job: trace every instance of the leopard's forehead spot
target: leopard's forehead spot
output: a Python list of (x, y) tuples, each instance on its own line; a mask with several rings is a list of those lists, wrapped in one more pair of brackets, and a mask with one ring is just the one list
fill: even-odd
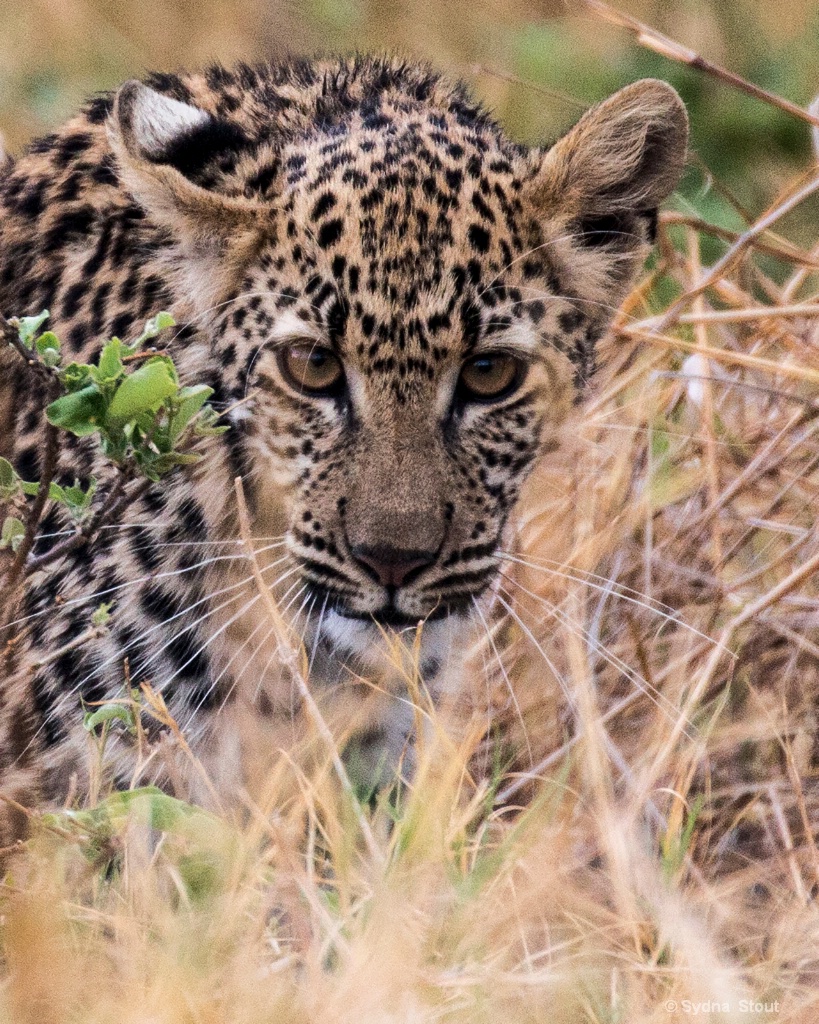
[[(293, 236), (302, 233), (312, 239), (311, 252), (360, 256), (359, 279), (365, 290), (391, 296), (391, 288), (401, 289), (400, 300), (414, 300), (413, 288), (432, 290), (441, 285), (444, 261), (463, 263), (472, 259), (497, 272), (532, 240), (522, 236), (527, 225), (518, 193), (522, 185), (515, 159), (492, 133), (467, 130), (444, 117), (419, 111), (416, 118), (371, 126), (361, 114), (350, 121), (343, 135), (327, 140), (321, 136), (300, 142), (285, 153), (286, 182), (282, 199), (288, 217), (287, 232)], [(404, 262), (421, 256), (424, 262)]]
[(489, 340), (502, 336), (531, 350), (536, 331), (551, 314), (551, 296), (560, 296), (560, 283), (543, 245), (538, 223), (528, 215), (520, 199), (524, 167), (519, 153), (493, 130), (461, 125), (454, 116), (420, 107), (405, 110), (380, 106), (377, 113), (359, 112), (342, 125), (290, 143), (282, 155), (283, 184), (277, 203), (282, 223), (276, 242), (260, 261), (262, 272), (249, 276), (247, 288), (266, 290), (275, 298), (276, 316), (294, 310), (307, 327), (325, 336), (366, 374), (390, 376), (400, 382), (412, 378), (431, 381)]

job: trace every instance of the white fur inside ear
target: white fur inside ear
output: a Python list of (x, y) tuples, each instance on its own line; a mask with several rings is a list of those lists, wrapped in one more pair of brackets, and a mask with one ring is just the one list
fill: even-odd
[(145, 86), (140, 86), (134, 98), (132, 113), (132, 128), (134, 139), (147, 156), (160, 156), (167, 146), (186, 131), (204, 124), (210, 120), (210, 115), (193, 106), (163, 95)]

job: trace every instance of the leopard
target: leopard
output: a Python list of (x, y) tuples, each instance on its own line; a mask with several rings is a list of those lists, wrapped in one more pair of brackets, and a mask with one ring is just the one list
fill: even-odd
[[(538, 458), (559, 443), (560, 429), (594, 371), (596, 350), (655, 240), (658, 207), (676, 188), (686, 161), (689, 121), (675, 89), (660, 80), (639, 80), (592, 107), (556, 143), (532, 147), (511, 140), (464, 86), (404, 57), (358, 56), (299, 58), (147, 76), (95, 97), (54, 133), (36, 140), (0, 173), (0, 313), (20, 316), (47, 309), (69, 359), (92, 361), (110, 336), (133, 340), (147, 317), (168, 309), (177, 325), (162, 346), (172, 355), (182, 383), (207, 383), (228, 430), (203, 442), (201, 461), (137, 491), (117, 521), (28, 575), (4, 641), (0, 707), (0, 788), (24, 804), (59, 801), (88, 783), (88, 740), (79, 710), (122, 697), (125, 686), (148, 682), (223, 791), (263, 777), (294, 741), (309, 697), (331, 731), (378, 763), (409, 766), (417, 728), (410, 676), (393, 657), (395, 637), (406, 639), (432, 703), (470, 682), (461, 667), (499, 570), (499, 556), (522, 487)], [(26, 481), (43, 473), (43, 390), (15, 351), (0, 352), (0, 452)], [(62, 483), (97, 481), (97, 502), (115, 487), (115, 476), (92, 438), (64, 436), (53, 479)], [(122, 787), (144, 778), (174, 787), (180, 777), (156, 759), (136, 763), (132, 744), (112, 738), (111, 778)], [(44, 554), (76, 527), (56, 503), (46, 508), (34, 552)], [(299, 637), (299, 660), (285, 655), (270, 601)], [(104, 601), (109, 625), (89, 630), (90, 615)]]

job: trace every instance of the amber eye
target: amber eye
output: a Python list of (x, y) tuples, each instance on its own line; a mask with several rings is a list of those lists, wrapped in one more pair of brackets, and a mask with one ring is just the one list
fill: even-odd
[(463, 396), (466, 400), (487, 401), (503, 397), (514, 389), (522, 380), (525, 365), (518, 359), (505, 353), (487, 353), (472, 358), (463, 365), (459, 383)]
[(333, 394), (338, 388), (343, 380), (343, 370), (341, 362), (331, 350), (311, 343), (291, 345), (282, 350), (279, 359), (279, 365), (284, 376), (292, 386), (308, 394), (321, 395)]

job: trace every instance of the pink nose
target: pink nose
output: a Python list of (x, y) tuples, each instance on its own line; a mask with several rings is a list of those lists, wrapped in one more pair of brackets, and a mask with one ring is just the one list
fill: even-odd
[(383, 586), (397, 588), (403, 586), (410, 574), (432, 563), (436, 557), (435, 552), (430, 552), (383, 547), (375, 548), (360, 545), (352, 548), (353, 556), (374, 575)]

